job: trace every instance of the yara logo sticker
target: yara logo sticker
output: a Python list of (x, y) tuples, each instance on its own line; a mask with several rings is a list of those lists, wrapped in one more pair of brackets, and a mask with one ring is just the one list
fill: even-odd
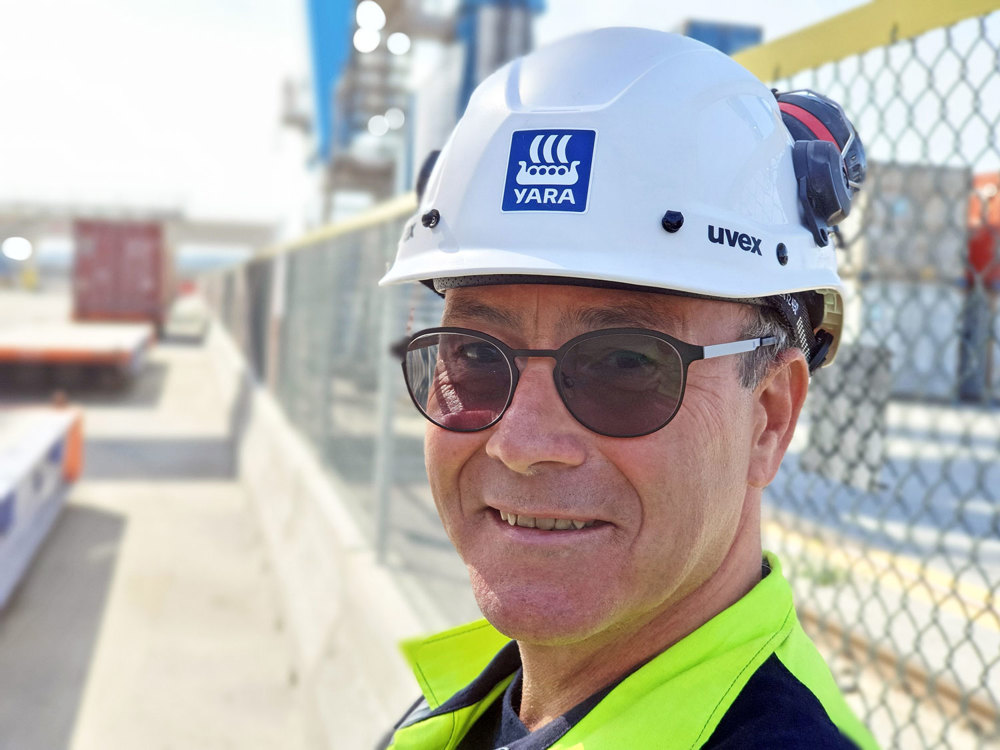
[[(560, 136), (556, 134), (546, 136), (538, 133), (532, 141), (529, 151), (531, 166), (525, 161), (519, 161), (520, 167), (516, 180), (519, 185), (575, 185), (579, 178), (577, 170), (580, 160), (569, 162), (567, 158), (567, 147), (573, 136), (569, 134)], [(543, 141), (542, 151), (543, 163), (539, 153), (539, 148)], [(553, 155), (553, 146), (558, 140), (556, 151)], [(558, 163), (554, 163), (554, 156)]]
[(584, 212), (587, 207), (596, 133), (592, 130), (527, 130), (513, 132), (508, 161), (502, 207), (502, 211), (541, 211)]

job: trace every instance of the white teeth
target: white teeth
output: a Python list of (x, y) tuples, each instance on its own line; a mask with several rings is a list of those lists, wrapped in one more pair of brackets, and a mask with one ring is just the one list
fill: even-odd
[(591, 520), (587, 521), (566, 519), (542, 518), (499, 511), (500, 518), (512, 526), (518, 526), (526, 528), (537, 528), (545, 530), (568, 530), (573, 529), (578, 530), (594, 526), (597, 521)]

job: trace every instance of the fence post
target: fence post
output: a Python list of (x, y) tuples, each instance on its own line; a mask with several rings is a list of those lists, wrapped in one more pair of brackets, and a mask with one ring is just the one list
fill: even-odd
[(392, 342), (399, 333), (395, 328), (397, 288), (380, 289), (382, 298), (379, 342), (378, 393), (377, 413), (378, 425), (376, 437), (373, 486), (376, 503), (376, 552), (378, 561), (383, 564), (386, 560), (391, 502), (391, 493), (394, 482), (393, 459), (393, 432), (395, 383), (400, 374), (390, 350)]

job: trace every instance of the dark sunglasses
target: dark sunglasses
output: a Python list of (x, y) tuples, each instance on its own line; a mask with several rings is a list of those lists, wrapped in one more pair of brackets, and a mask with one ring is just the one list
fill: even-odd
[(413, 403), (429, 421), (447, 430), (460, 432), (483, 431), (498, 422), (512, 401), (520, 373), (514, 359), (521, 357), (550, 357), (556, 361), (553, 373), (556, 390), (570, 414), (590, 431), (610, 437), (637, 437), (653, 433), (668, 424), (679, 410), (685, 387), (688, 365), (695, 361), (746, 352), (777, 343), (774, 336), (707, 346), (692, 345), (656, 331), (628, 328), (592, 331), (570, 339), (557, 350), (537, 349), (514, 349), (498, 339), (479, 331), (452, 327), (440, 327), (419, 331), (395, 349), (402, 359), (404, 377)]

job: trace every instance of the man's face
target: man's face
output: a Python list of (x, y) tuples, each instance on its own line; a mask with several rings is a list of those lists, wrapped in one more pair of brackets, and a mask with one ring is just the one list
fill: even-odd
[[(519, 641), (558, 644), (629, 633), (668, 612), (712, 577), (738, 540), (760, 533), (747, 477), (756, 458), (752, 445), (761, 429), (761, 412), (752, 393), (738, 384), (738, 356), (693, 362), (680, 411), (665, 428), (640, 438), (610, 438), (591, 432), (576, 421), (561, 403), (552, 378), (552, 358), (520, 359), (521, 376), (511, 405), (498, 424), (482, 432), (456, 433), (429, 424), (426, 435), (426, 462), (433, 494), (446, 531), (468, 567), (479, 606), (496, 628)], [(443, 324), (487, 332), (515, 348), (556, 349), (572, 337), (596, 328), (633, 327), (655, 329), (697, 345), (738, 340), (745, 315), (740, 305), (657, 294), (548, 285), (502, 285), (448, 290)], [(553, 521), (586, 521), (584, 528), (548, 529)], [(529, 526), (510, 525), (511, 513)]]

